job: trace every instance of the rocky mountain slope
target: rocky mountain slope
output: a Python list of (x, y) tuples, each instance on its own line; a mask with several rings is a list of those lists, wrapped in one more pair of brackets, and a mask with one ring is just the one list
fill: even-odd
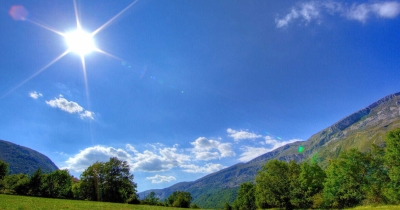
[(11, 174), (16, 174), (20, 173), (29, 174), (33, 174), (39, 167), (45, 172), (50, 172), (58, 169), (58, 167), (46, 156), (36, 151), (29, 148), (17, 145), (8, 141), (0, 140), (0, 160), (1, 160), (9, 164), (9, 169)]
[[(209, 208), (222, 207), (225, 202), (230, 202), (235, 199), (238, 186), (242, 183), (248, 181), (253, 181), (258, 171), (265, 162), (272, 159), (278, 159), (287, 161), (294, 160), (300, 162), (307, 159), (312, 158), (317, 161), (323, 166), (327, 165), (329, 159), (337, 157), (341, 150), (346, 150), (350, 148), (358, 148), (363, 151), (369, 150), (372, 144), (384, 145), (384, 137), (386, 132), (395, 128), (400, 127), (400, 93), (396, 93), (383, 98), (369, 106), (350, 115), (339, 121), (333, 125), (313, 135), (306, 141), (292, 143), (284, 146), (260, 156), (246, 163), (240, 163), (211, 174), (192, 182), (183, 182), (164, 189), (149, 190), (138, 194), (142, 199), (153, 190), (160, 199), (166, 198), (173, 192), (177, 190), (187, 191), (191, 193), (195, 203), (205, 208)], [(301, 152), (298, 151), (301, 145), (305, 149)]]

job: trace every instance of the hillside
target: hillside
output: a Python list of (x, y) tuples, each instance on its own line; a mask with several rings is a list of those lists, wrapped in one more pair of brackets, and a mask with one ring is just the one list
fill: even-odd
[[(168, 188), (156, 190), (151, 190), (140, 193), (140, 197), (145, 197), (150, 191), (154, 191), (161, 199), (168, 197), (172, 192), (178, 190), (190, 192), (194, 198), (194, 202), (204, 208), (215, 207), (222, 207), (225, 202), (230, 202), (235, 199), (238, 186), (242, 183), (248, 181), (253, 181), (257, 172), (266, 161), (273, 159), (278, 159), (287, 161), (294, 160), (300, 162), (306, 159), (311, 158), (319, 162), (322, 166), (326, 166), (329, 159), (336, 158), (341, 150), (346, 150), (352, 148), (357, 148), (363, 151), (369, 150), (372, 144), (384, 145), (384, 136), (386, 132), (395, 128), (400, 127), (400, 93), (396, 93), (383, 98), (369, 106), (350, 115), (339, 121), (333, 125), (315, 134), (305, 141), (292, 143), (284, 146), (260, 156), (246, 163), (240, 163), (211, 174), (192, 182), (188, 182), (178, 183)], [(305, 148), (300, 154), (297, 149), (301, 146)]]
[(46, 156), (36, 151), (4, 140), (0, 140), (0, 160), (7, 162), (9, 165), (9, 169), (11, 174), (19, 174), (17, 173), (31, 174), (40, 167), (44, 172), (50, 172), (58, 169), (58, 167)]

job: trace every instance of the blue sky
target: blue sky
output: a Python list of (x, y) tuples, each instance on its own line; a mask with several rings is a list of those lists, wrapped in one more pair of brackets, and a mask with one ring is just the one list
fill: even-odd
[(76, 0), (76, 9), (83, 30), (92, 32), (100, 28), (93, 38), (96, 46), (101, 52), (95, 51), (84, 56), (84, 71), (80, 55), (73, 52), (62, 55), (69, 49), (62, 35), (77, 28), (73, 1), (54, 1), (2, 0), (0, 4), (0, 110), (0, 138), (34, 149), (48, 156), (61, 168), (67, 168), (76, 176), (95, 161), (105, 161), (112, 156), (128, 161), (140, 191), (155, 188), (163, 188), (182, 181), (191, 181), (239, 162), (246, 162), (257, 156), (290, 142), (304, 140), (348, 115), (367, 106), (385, 96), (400, 91), (400, 1), (243, 1), (219, 0), (189, 1), (183, 0), (161, 1), (131, 0), (105, 1)]

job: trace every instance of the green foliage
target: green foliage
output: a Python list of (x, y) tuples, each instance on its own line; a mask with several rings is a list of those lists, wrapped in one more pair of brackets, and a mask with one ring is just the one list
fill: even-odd
[(233, 207), (234, 209), (245, 210), (253, 210), (257, 209), (255, 195), (255, 186), (253, 183), (247, 182), (241, 184), (238, 192), (238, 196), (236, 200), (234, 202)]
[(71, 177), (68, 171), (66, 170), (57, 170), (53, 172), (44, 176), (44, 178), (42, 188), (42, 194), (44, 197), (57, 198), (73, 198), (72, 189), (72, 182)]
[(355, 149), (350, 150), (341, 153), (338, 159), (331, 161), (326, 172), (327, 176), (326, 181), (324, 185), (324, 198), (326, 201), (328, 206), (335, 208), (341, 208), (352, 207), (360, 204), (364, 200), (365, 196), (363, 191), (367, 184), (366, 176), (368, 171), (366, 159), (366, 155)]
[(8, 173), (8, 164), (5, 162), (0, 160), (0, 180), (3, 180), (4, 178)]
[(389, 169), (388, 174), (390, 178), (390, 182), (387, 190), (385, 194), (391, 203), (396, 204), (400, 204), (400, 128), (391, 131), (387, 133), (386, 139), (386, 143), (387, 149), (385, 155), (385, 162)]
[(291, 194), (290, 187), (291, 189), (290, 182), (289, 165), (285, 162), (277, 160), (271, 160), (266, 163), (258, 173), (256, 177), (256, 201), (259, 208), (276, 207), (280, 207), (291, 208), (290, 195)]
[(43, 173), (42, 172), (41, 168), (38, 168), (31, 177), (29, 183), (30, 192), (29, 194), (33, 196), (42, 196), (42, 186), (44, 182), (44, 178), (45, 178)]
[(190, 207), (190, 204), (192, 200), (191, 194), (188, 192), (179, 191), (175, 191), (168, 197), (167, 202), (168, 205), (173, 207), (188, 208)]
[(12, 174), (7, 176), (6, 176), (4, 180), (5, 184), (5, 192), (15, 194), (23, 195), (27, 195), (28, 194), (29, 186), (29, 179), (27, 175), (23, 174)]
[(87, 168), (81, 175), (80, 191), (84, 199), (101, 201), (116, 202), (126, 202), (130, 198), (136, 197), (136, 183), (133, 182), (133, 175), (129, 173), (129, 166), (126, 161), (121, 161), (114, 157), (109, 160), (107, 163), (97, 162)]
[(228, 204), (230, 203), (225, 203), (224, 206), (224, 210), (232, 210), (232, 207)]
[(151, 191), (153, 192), (149, 192), (151, 193), (144, 198), (146, 199), (143, 199), (141, 203), (143, 204), (152, 205), (159, 205), (160, 201), (158, 197), (157, 199), (155, 192)]
[(320, 196), (316, 196), (323, 190), (323, 184), (325, 180), (326, 175), (323, 169), (315, 162), (310, 163), (306, 161), (300, 165), (300, 173), (298, 179), (298, 187), (293, 186), (294, 188), (293, 190), (297, 189), (298, 194), (296, 194), (292, 200), (295, 199), (296, 202), (292, 202), (298, 207), (303, 208), (318, 207), (321, 202)]

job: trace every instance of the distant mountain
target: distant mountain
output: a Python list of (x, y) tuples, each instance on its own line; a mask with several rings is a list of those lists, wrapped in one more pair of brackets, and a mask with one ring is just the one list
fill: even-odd
[(1, 160), (9, 164), (10, 174), (16, 174), (21, 173), (28, 174), (32, 174), (40, 167), (43, 172), (51, 172), (59, 168), (46, 156), (36, 151), (29, 148), (18, 145), (4, 140), (0, 140), (0, 160)]
[[(264, 154), (246, 163), (240, 163), (211, 174), (192, 182), (183, 182), (164, 189), (149, 190), (138, 194), (142, 198), (152, 191), (162, 199), (168, 197), (175, 190), (187, 191), (191, 193), (195, 203), (204, 208), (215, 208), (222, 207), (225, 202), (232, 202), (236, 196), (237, 190), (241, 183), (248, 181), (254, 181), (257, 172), (265, 162), (272, 159), (276, 159), (288, 161), (293, 160), (300, 162), (306, 159), (312, 158), (317, 161), (323, 166), (327, 165), (329, 159), (336, 158), (342, 150), (346, 150), (352, 148), (357, 148), (363, 151), (369, 150), (373, 143), (379, 145), (384, 146), (384, 137), (387, 131), (400, 127), (400, 93), (395, 93), (384, 98), (357, 112), (350, 115), (331, 126), (311, 136), (307, 141), (291, 143)], [(299, 153), (300, 145), (305, 149)]]

